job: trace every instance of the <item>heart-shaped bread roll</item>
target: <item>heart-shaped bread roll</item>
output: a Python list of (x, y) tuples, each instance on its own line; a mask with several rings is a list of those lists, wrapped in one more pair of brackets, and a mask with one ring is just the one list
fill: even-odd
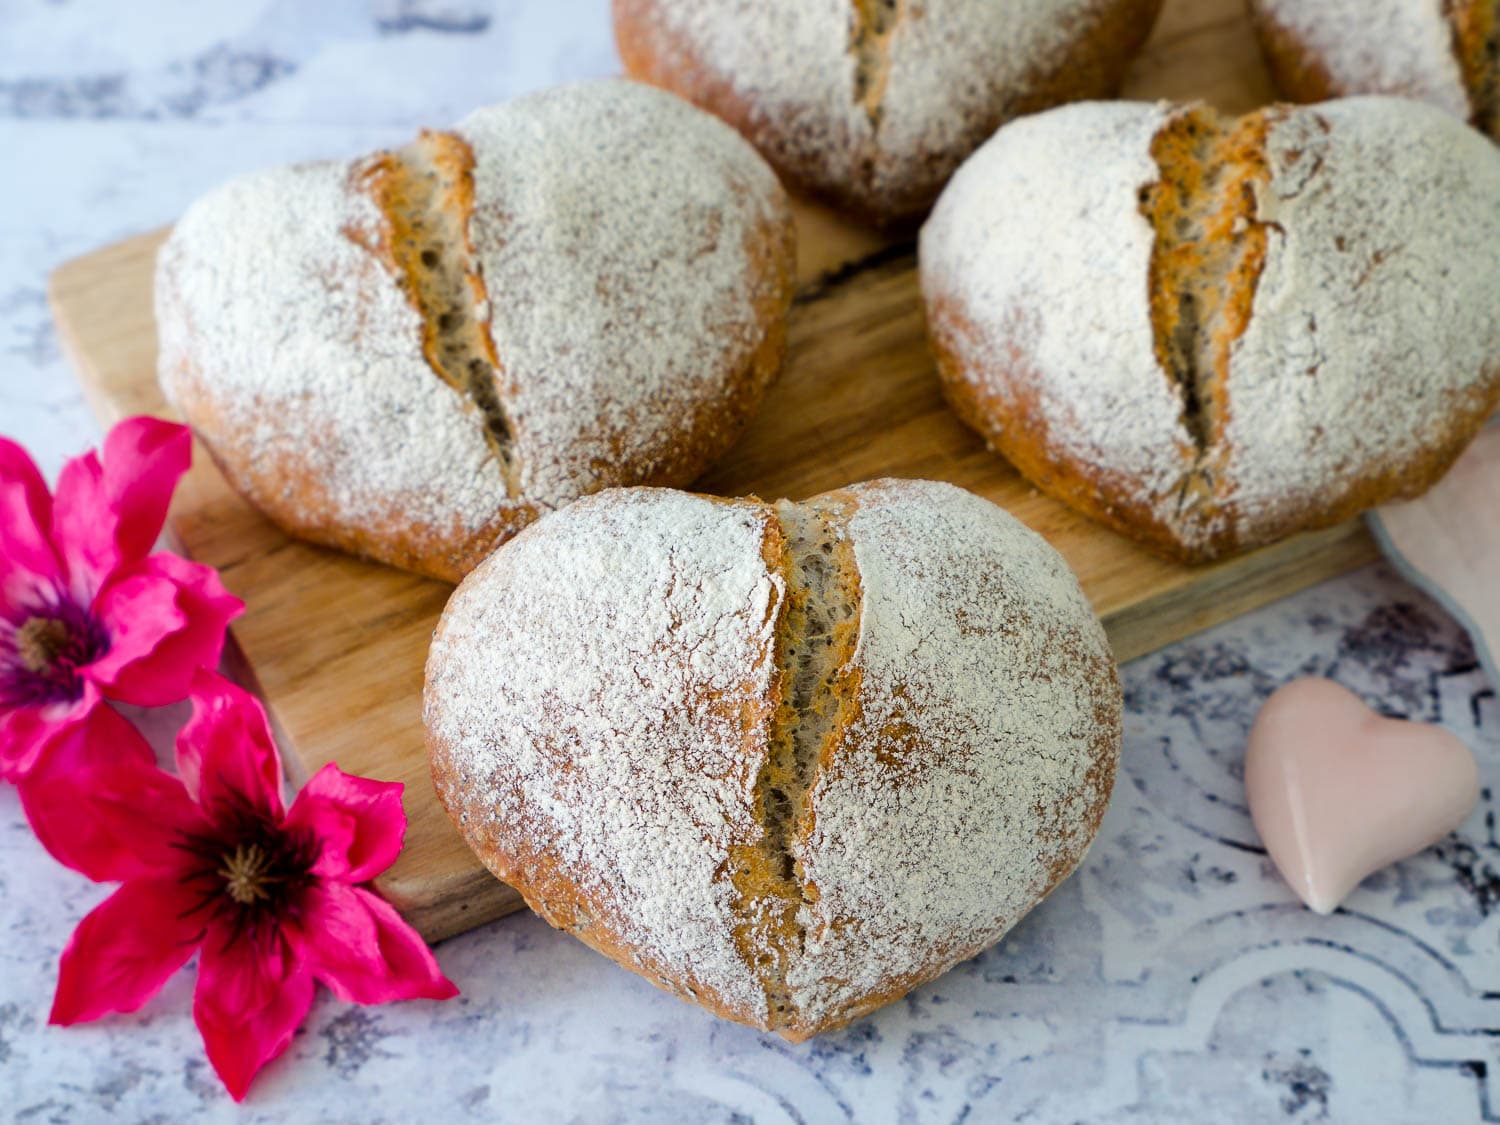
[(954, 169), (1005, 120), (1068, 101), (1114, 95), (1131, 60), (1147, 39), (1162, 0), (715, 0), (613, 0), (616, 38), (627, 73), (674, 91), (722, 117), (751, 139), (787, 179), (875, 223), (895, 222), (927, 210)]
[(1419, 99), (1442, 107), (1500, 141), (1500, 4), (1493, 0), (1268, 0), (1249, 0), (1249, 9), (1267, 64), (1282, 95), (1298, 101), (1313, 102), (1351, 94), (1389, 94)]
[(1419, 494), (1445, 472), (1500, 399), (1500, 150), (1454, 118), (1422, 103), (1363, 97), (1305, 108), (1273, 107), (1234, 121), (1201, 106), (1086, 103), (1007, 125), (957, 173), (921, 234), (921, 276), (932, 341), (948, 397), (961, 416), (1040, 488), (1170, 556), (1196, 562), (1268, 542), (1300, 529), (1329, 525), (1391, 498)]
[(1113, 783), (1121, 731), (1121, 693), (1105, 636), (1067, 565), (1044, 541), (994, 505), (948, 484), (893, 480), (864, 483), (798, 504), (721, 499), (652, 488), (604, 492), (542, 519), (475, 569), (449, 600), (426, 667), (425, 718), (436, 790), (473, 850), (544, 918), (656, 983), (723, 1016), (799, 1040), (868, 1013), (993, 943), (1076, 867), (1097, 829)]
[(240, 493), (293, 535), (454, 581), (539, 513), (611, 485), (688, 483), (736, 438), (779, 367), (792, 282), (794, 235), (786, 198), (770, 168), (731, 128), (674, 97), (617, 79), (563, 87), (476, 112), (449, 132), (426, 132), (407, 148), (356, 160), (284, 167), (236, 180), (192, 206), (160, 253), (156, 291), (162, 387)]

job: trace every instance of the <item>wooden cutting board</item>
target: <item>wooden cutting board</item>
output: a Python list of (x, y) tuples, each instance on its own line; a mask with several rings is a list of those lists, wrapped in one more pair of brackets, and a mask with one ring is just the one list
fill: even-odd
[[(1125, 660), (1375, 558), (1374, 544), (1358, 521), (1208, 567), (1189, 569), (1160, 561), (1035, 492), (946, 410), (925, 345), (911, 242), (890, 243), (812, 206), (800, 207), (799, 293), (792, 315), (786, 370), (745, 437), (698, 486), (703, 492), (798, 498), (877, 475), (944, 478), (995, 500), (1044, 535), (1069, 559), (1105, 623), (1119, 660)], [(332, 759), (351, 772), (403, 782), (410, 824), (405, 851), (377, 887), (433, 941), (519, 908), (520, 897), (480, 868), (446, 818), (430, 789), (420, 718), (420, 696), (427, 643), (450, 587), (290, 540), (235, 496), (201, 448), (172, 508), (170, 531), (184, 553), (215, 566), (249, 608), (232, 632), (244, 670), (269, 704), (293, 776), (304, 777)], [(157, 390), (151, 291), (154, 253), (166, 233), (157, 230), (66, 263), (51, 277), (50, 296), (59, 332), (96, 414), (105, 425), (135, 413), (170, 414)], [(1134, 67), (1125, 94), (1138, 98), (1205, 98), (1226, 111), (1243, 112), (1271, 99), (1271, 91), (1239, 0), (1169, 0), (1150, 46)]]

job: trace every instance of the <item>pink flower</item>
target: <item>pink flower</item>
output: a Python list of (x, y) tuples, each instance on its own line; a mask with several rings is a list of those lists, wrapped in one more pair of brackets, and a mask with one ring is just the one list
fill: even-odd
[[(163, 525), (171, 495), (190, 462), (191, 438), (185, 427), (146, 417), (123, 420), (106, 436), (103, 460), (93, 451), (64, 465), (53, 497), (27, 452), (13, 442), (0, 438), (0, 777), (19, 781), (33, 771), (51, 742), (90, 713), (103, 697), (153, 707), (182, 699), (197, 668), (217, 666), (228, 623), (244, 606), (225, 590), (214, 569), (165, 553), (150, 554)], [(89, 746), (83, 752), (110, 753), (109, 746)]]
[(285, 1050), (309, 1008), (317, 979), (346, 1001), (369, 1004), (409, 998), (445, 999), (457, 994), (420, 937), (382, 898), (360, 886), (391, 865), (400, 850), (406, 827), (399, 785), (350, 776), (331, 763), (313, 776), (286, 811), (280, 796), (282, 768), (261, 707), (254, 698), (215, 674), (200, 672), (192, 685), (193, 714), (176, 742), (178, 778), (139, 763), (137, 753), (91, 764), (72, 774), (77, 830), (54, 832), (46, 842), (56, 858), (94, 879), (124, 884), (81, 922), (63, 953), (51, 1023), (70, 1024), (141, 1007), (197, 949), (200, 953), (194, 1012), (210, 1061), (233, 1097), (240, 1101), (258, 1070)]

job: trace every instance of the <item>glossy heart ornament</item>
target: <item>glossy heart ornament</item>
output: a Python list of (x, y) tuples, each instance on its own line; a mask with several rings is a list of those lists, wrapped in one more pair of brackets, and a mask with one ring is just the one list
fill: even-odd
[(1478, 767), (1471, 752), (1460, 739), (1440, 727), (1378, 716), (1349, 690), (1327, 679), (1303, 678), (1279, 688), (1263, 706), (1250, 731), (1245, 763), (1245, 783), (1251, 815), (1269, 854), (1288, 883), (1312, 910), (1329, 914), (1369, 874), (1429, 847), (1462, 822), (1474, 807), (1479, 797)]

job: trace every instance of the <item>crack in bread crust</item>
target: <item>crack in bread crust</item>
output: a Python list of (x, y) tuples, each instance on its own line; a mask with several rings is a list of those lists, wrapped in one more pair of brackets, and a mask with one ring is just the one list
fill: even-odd
[(1442, 0), (1442, 14), (1451, 31), (1453, 52), (1471, 108), (1471, 123), (1482, 132), (1495, 136), (1495, 117), (1497, 89), (1497, 57), (1500, 53), (1500, 31), (1497, 27), (1497, 14), (1500, 10), (1500, 0)]
[(1217, 493), (1216, 482), (1227, 454), (1222, 438), (1228, 418), (1227, 383), (1232, 348), (1248, 326), (1260, 277), (1266, 262), (1269, 224), (1257, 220), (1257, 193), (1271, 182), (1264, 148), (1271, 120), (1264, 111), (1227, 123), (1207, 106), (1192, 106), (1175, 115), (1155, 137), (1151, 151), (1161, 178), (1140, 190), (1140, 209), (1155, 231), (1149, 274), (1150, 308), (1157, 362), (1178, 388), (1183, 403), (1181, 421), (1193, 444), (1192, 462), (1180, 485), (1177, 517), (1212, 519)]
[(763, 830), (759, 842), (730, 849), (730, 879), (735, 892), (736, 943), (766, 992), (768, 1031), (798, 1026), (802, 1018), (787, 980), (790, 964), (802, 954), (806, 933), (803, 911), (817, 900), (817, 890), (806, 879), (795, 851), (810, 829), (807, 796), (817, 778), (824, 755), (846, 725), (856, 680), (849, 666), (858, 633), (861, 597), (852, 548), (843, 531), (843, 514), (817, 502), (798, 504), (782, 501), (773, 506), (780, 533), (778, 565), (788, 590), (777, 629), (778, 705), (768, 736), (769, 752), (755, 786), (755, 815)]
[(398, 151), (381, 153), (368, 163), (361, 174), (365, 185), (386, 219), (385, 246), (368, 248), (382, 257), (423, 321), (422, 355), (435, 374), (473, 404), (482, 419), (487, 442), (500, 467), (511, 499), (520, 495), (513, 427), (499, 393), (501, 365), (488, 327), (489, 299), (468, 232), (474, 201), (472, 148), (453, 133), (424, 130), (416, 142)]
[(1456, 0), (1457, 11), (1453, 15), (1457, 53), (1474, 108), (1473, 125), (1493, 139), (1500, 141), (1500, 0)]
[(895, 28), (905, 14), (906, 0), (852, 0), (849, 49), (855, 60), (854, 99), (864, 110), (873, 129), (878, 130), (882, 114), (882, 105), (889, 72), (889, 43)]

